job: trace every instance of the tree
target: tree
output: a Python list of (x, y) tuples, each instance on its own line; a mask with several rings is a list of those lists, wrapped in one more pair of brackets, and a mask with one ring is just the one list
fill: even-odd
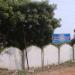
[[(42, 48), (42, 57), (43, 55), (43, 46), (49, 43), (50, 43), (54, 30), (55, 29), (60, 26), (60, 24), (59, 20), (54, 17), (54, 11), (56, 6), (55, 5), (51, 5), (46, 2), (29, 2), (31, 3), (23, 4), (14, 4), (16, 3), (11, 4), (9, 3), (5, 5), (7, 6), (0, 5), (0, 34), (1, 32), (4, 36), (5, 34), (7, 45), (7, 46), (11, 46), (18, 47), (20, 50), (21, 48), (22, 54), (22, 67), (24, 70), (24, 49), (26, 49), (26, 47), (33, 44), (34, 45), (36, 45)], [(44, 62), (44, 61), (45, 60), (41, 61)], [(43, 67), (43, 62), (42, 65)]]
[[(3, 42), (8, 44), (4, 47), (10, 46), (14, 46), (22, 50), (23, 50), (22, 54), (23, 55), (22, 58), (23, 58), (22, 67), (24, 70), (24, 57), (23, 59), (24, 55), (24, 51), (23, 49), (25, 48), (25, 44), (24, 37), (25, 33), (24, 35), (24, 29), (23, 31), (24, 27), (23, 29), (23, 23), (25, 16), (25, 14), (21, 14), (21, 13), (22, 12), (18, 11), (15, 12), (14, 8), (18, 8), (19, 6), (20, 5), (22, 4), (18, 3), (20, 4), (17, 3), (16, 5), (16, 2), (12, 2), (16, 0), (11, 0), (11, 3), (10, 0), (0, 0), (0, 33), (5, 36), (5, 42)], [(19, 32), (20, 28), (22, 31)]]
[(24, 14), (26, 14), (24, 25), (25, 25), (27, 30), (26, 31), (27, 35), (26, 33), (26, 39), (28, 47), (30, 43), (31, 46), (31, 44), (36, 45), (42, 48), (42, 53), (41, 51), (42, 55), (42, 59), (43, 57), (42, 62), (42, 66), (45, 64), (43, 63), (44, 61), (43, 46), (46, 45), (52, 41), (52, 35), (54, 31), (57, 27), (60, 27), (60, 21), (54, 17), (54, 11), (56, 7), (56, 5), (52, 4), (54, 5), (50, 5), (46, 2), (41, 3), (33, 2), (35, 3), (30, 3), (26, 5), (21, 5), (19, 8), (20, 11)]

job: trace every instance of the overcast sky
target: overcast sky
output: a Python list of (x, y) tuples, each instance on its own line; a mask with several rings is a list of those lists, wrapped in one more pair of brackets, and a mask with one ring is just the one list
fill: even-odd
[[(62, 19), (61, 23), (61, 27), (56, 29), (54, 33), (70, 33), (71, 34), (71, 38), (73, 38), (74, 31), (73, 33), (73, 31), (75, 27), (75, 0), (49, 0), (49, 3), (53, 3), (57, 4), (57, 9), (55, 11), (55, 17), (60, 18)], [(41, 0), (36, 0), (39, 1)]]

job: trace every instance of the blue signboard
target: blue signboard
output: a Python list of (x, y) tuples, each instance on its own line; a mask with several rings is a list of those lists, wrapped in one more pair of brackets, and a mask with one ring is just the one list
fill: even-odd
[(53, 34), (52, 37), (52, 43), (59, 44), (63, 43), (70, 42), (70, 34)]

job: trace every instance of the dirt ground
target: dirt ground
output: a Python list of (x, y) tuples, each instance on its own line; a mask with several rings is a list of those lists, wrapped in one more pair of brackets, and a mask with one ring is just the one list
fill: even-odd
[[(27, 71), (26, 74), (19, 74), (20, 75), (75, 75), (75, 62), (73, 63), (67, 63), (59, 65), (54, 66), (56, 65), (50, 66), (48, 66), (43, 69), (43, 71), (40, 69), (33, 71), (35, 70)], [(5, 69), (0, 69), (0, 75), (19, 75), (17, 74), (15, 74), (14, 71), (9, 71)]]
[(51, 71), (47, 70), (49, 71), (44, 71), (33, 73), (29, 73), (26, 75), (75, 75), (75, 66), (71, 66), (73, 67), (67, 67), (55, 70)]
[(47, 66), (44, 71), (36, 71), (33, 73), (27, 73), (27, 75), (75, 75), (75, 62), (73, 63), (69, 63), (71, 62), (67, 63), (55, 66), (51, 66), (47, 68)]

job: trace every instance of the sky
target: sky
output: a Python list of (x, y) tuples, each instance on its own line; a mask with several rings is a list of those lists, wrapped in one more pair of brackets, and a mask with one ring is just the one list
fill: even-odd
[(59, 19), (59, 18), (63, 19), (61, 21), (61, 27), (56, 29), (54, 33), (70, 33), (71, 34), (71, 38), (73, 38), (74, 34), (75, 24), (75, 0), (49, 0), (50, 3), (54, 3), (57, 4), (57, 9), (55, 11), (55, 17)]
[[(54, 33), (60, 34), (61, 32), (61, 34), (64, 33), (70, 33), (72, 39), (74, 35), (75, 23), (75, 0), (48, 0), (49, 2), (49, 3), (53, 4), (53, 3), (57, 5), (57, 9), (55, 11), (55, 17), (59, 19), (60, 17), (62, 19), (60, 23), (61, 23), (61, 27), (56, 29), (55, 29)], [(36, 0), (39, 1), (41, 0)]]

